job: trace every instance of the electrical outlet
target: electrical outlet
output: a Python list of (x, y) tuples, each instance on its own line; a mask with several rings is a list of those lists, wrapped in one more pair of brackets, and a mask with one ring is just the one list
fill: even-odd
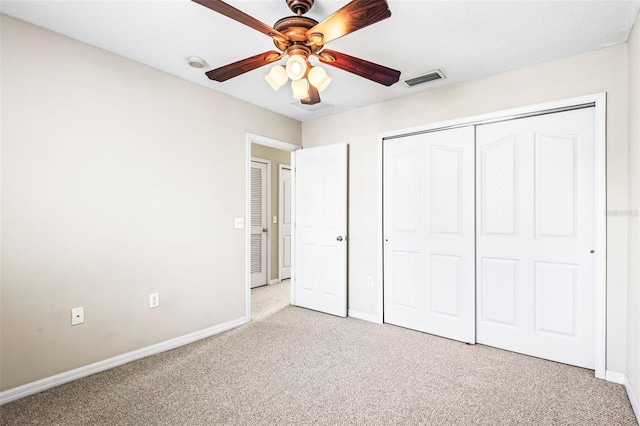
[(84, 323), (84, 309), (83, 307), (79, 307), (77, 308), (73, 308), (71, 312), (71, 326), (76, 325)]
[(154, 293), (149, 295), (149, 306), (150, 308), (154, 308), (159, 306), (159, 295), (158, 293)]
[(373, 287), (374, 283), (373, 277), (369, 276), (367, 280), (367, 283), (369, 287)]

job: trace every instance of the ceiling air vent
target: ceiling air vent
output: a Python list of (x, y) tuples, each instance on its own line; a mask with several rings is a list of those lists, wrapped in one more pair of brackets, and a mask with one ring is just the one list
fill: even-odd
[(404, 80), (404, 82), (408, 87), (412, 87), (421, 84), (442, 79), (446, 78), (443, 73), (439, 70), (435, 70), (412, 78)]

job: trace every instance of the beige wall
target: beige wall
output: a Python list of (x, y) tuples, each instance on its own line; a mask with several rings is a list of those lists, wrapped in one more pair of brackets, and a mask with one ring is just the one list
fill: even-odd
[(629, 190), (629, 278), (628, 301), (628, 329), (627, 376), (636, 396), (636, 406), (640, 408), (640, 218), (638, 214), (640, 210), (640, 16), (636, 22), (628, 44), (629, 70)]
[[(1, 19), (2, 43), (2, 141), (1, 380), (0, 389), (4, 390), (245, 316), (245, 230), (234, 229), (234, 218), (245, 215), (245, 132), (249, 132), (293, 143), (301, 143), (300, 123), (140, 64), (2, 15)], [(70, 326), (70, 308), (85, 306), (86, 324)], [(148, 308), (148, 295), (159, 291), (160, 308)]]
[[(271, 160), (271, 186), (270, 190), (271, 194), (271, 212), (268, 220), (270, 228), (270, 248), (271, 252), (269, 276), (271, 280), (275, 280), (279, 278), (279, 254), (278, 250), (279, 244), (279, 165), (290, 165), (291, 153), (288, 151), (281, 150), (258, 144), (251, 144), (251, 156), (263, 159)], [(273, 216), (278, 217), (278, 223), (273, 223)]]
[[(365, 107), (303, 123), (303, 147), (310, 147), (333, 143), (345, 142), (349, 144), (349, 182), (350, 188), (349, 211), (349, 309), (372, 315), (377, 314), (379, 283), (372, 287), (367, 287), (367, 276), (377, 276), (376, 238), (377, 220), (375, 213), (378, 207), (377, 190), (377, 134), (384, 132), (457, 118), (607, 91), (608, 98), (607, 113), (607, 209), (627, 209), (628, 193), (628, 138), (627, 58), (626, 45), (620, 45), (586, 54), (520, 69), (448, 87)], [(624, 372), (626, 368), (627, 311), (627, 219), (612, 216), (608, 219), (607, 326), (607, 369)]]

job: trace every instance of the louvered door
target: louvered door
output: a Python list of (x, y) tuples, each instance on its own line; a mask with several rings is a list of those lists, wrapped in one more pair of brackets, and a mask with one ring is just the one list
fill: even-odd
[(267, 239), (268, 235), (267, 230), (267, 164), (255, 161), (251, 161), (251, 166), (251, 268), (251, 288), (267, 284)]

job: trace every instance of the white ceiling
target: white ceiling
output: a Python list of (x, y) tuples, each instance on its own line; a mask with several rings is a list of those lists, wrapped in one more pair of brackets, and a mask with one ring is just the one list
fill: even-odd
[[(329, 43), (328, 48), (402, 71), (401, 80), (389, 88), (332, 67), (324, 67), (334, 81), (321, 95), (323, 101), (315, 111), (304, 110), (291, 97), (291, 89), (286, 85), (275, 93), (263, 79), (270, 67), (263, 67), (222, 83), (211, 81), (204, 75), (205, 71), (275, 48), (270, 38), (261, 33), (188, 0), (44, 0), (1, 0), (1, 12), (106, 50), (301, 121), (480, 77), (626, 42), (640, 7), (640, 0), (574, 1), (449, 1), (387, 0), (393, 15), (388, 19)], [(229, 4), (270, 25), (291, 13), (284, 0), (228, 0)], [(318, 0), (307, 16), (320, 21), (344, 5), (348, 0)], [(408, 88), (401, 81), (435, 69), (441, 69), (446, 76), (445, 80)], [(209, 64), (205, 70), (190, 68), (185, 61), (188, 56), (200, 56)]]

